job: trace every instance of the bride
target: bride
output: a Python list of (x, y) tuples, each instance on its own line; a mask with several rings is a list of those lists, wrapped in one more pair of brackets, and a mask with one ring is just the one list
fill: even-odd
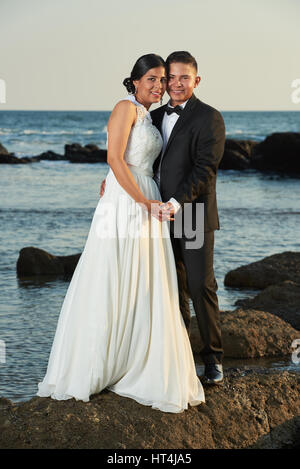
[(192, 406), (205, 402), (203, 387), (197, 375), (189, 338), (179, 307), (176, 267), (169, 232), (168, 220), (173, 220), (172, 214), (162, 210), (161, 196), (153, 177), (152, 165), (162, 149), (162, 139), (159, 132), (152, 124), (149, 109), (152, 104), (160, 101), (166, 89), (166, 72), (164, 60), (156, 54), (147, 54), (138, 59), (129, 78), (123, 82), (129, 92), (134, 93), (117, 103), (111, 114), (108, 124), (108, 146), (107, 161), (110, 167), (106, 180), (105, 192), (96, 207), (84, 249), (75, 270), (62, 305), (45, 377), (38, 385), (38, 396), (62, 400), (73, 398), (87, 402), (92, 395), (106, 389), (163, 412), (179, 413)]

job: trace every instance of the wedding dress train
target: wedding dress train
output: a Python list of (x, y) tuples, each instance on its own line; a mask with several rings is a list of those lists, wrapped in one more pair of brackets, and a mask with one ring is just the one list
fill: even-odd
[[(205, 402), (204, 391), (197, 374), (189, 339), (179, 307), (177, 277), (169, 230), (168, 222), (160, 222), (141, 208), (119, 184), (113, 172), (110, 168), (106, 180), (105, 194), (99, 201), (94, 214), (84, 249), (75, 270), (62, 305), (45, 377), (38, 385), (38, 396), (62, 400), (73, 398), (84, 401), (89, 401), (90, 396), (106, 388), (122, 396), (131, 398), (140, 403), (165, 412), (179, 413), (192, 406)], [(124, 158), (143, 194), (149, 199), (162, 200), (153, 176), (152, 166), (162, 147), (162, 141), (159, 131), (153, 126), (149, 112), (130, 95), (129, 98), (137, 107), (137, 121), (131, 130)]]

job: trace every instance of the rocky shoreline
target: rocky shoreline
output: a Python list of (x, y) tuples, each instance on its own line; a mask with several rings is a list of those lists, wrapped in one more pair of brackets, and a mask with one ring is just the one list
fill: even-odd
[(4, 398), (0, 398), (0, 448), (27, 449), (39, 448), (138, 449), (239, 449), (251, 448), (286, 449), (299, 446), (300, 436), (300, 377), (298, 373), (286, 372), (281, 373), (262, 370), (242, 370), (232, 368), (225, 370), (224, 386), (205, 387), (206, 403), (195, 407), (190, 407), (181, 414), (164, 413), (142, 405), (131, 399), (120, 396), (107, 390), (92, 396), (89, 402), (85, 403), (71, 399), (67, 401), (56, 401), (49, 398), (35, 397), (26, 402), (14, 403)]
[[(299, 177), (300, 173), (300, 133), (294, 132), (282, 132), (280, 133), (274, 133), (266, 137), (264, 141), (258, 142), (251, 140), (242, 140), (226, 139), (224, 154), (220, 164), (219, 169), (226, 170), (246, 170), (251, 169), (264, 172), (276, 172), (286, 175)], [(0, 164), (21, 164), (32, 163), (46, 160), (55, 161), (64, 160), (74, 163), (107, 163), (107, 152), (94, 144), (90, 144), (83, 146), (77, 143), (67, 144), (64, 148), (64, 155), (58, 154), (50, 150), (39, 155), (35, 156), (28, 156), (20, 158), (11, 153), (0, 143)]]

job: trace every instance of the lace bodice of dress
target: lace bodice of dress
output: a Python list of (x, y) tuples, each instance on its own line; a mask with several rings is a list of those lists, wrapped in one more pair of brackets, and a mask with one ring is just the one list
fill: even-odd
[(144, 170), (152, 171), (153, 163), (160, 153), (163, 143), (160, 133), (156, 127), (152, 124), (152, 120), (150, 114), (144, 106), (137, 101), (133, 95), (129, 95), (128, 97), (124, 98), (129, 100), (137, 106), (137, 120), (130, 133), (124, 156), (125, 161), (130, 165), (136, 166)]

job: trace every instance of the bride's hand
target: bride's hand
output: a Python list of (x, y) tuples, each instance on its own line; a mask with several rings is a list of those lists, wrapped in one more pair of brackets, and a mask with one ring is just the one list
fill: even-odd
[(106, 179), (104, 179), (101, 184), (100, 193), (99, 191), (100, 198), (104, 195), (106, 183)]
[(171, 202), (167, 202), (160, 205), (160, 219), (161, 221), (170, 220), (174, 221), (175, 219), (175, 209), (172, 203)]
[(174, 220), (174, 212), (167, 209), (167, 211), (164, 203), (158, 200), (149, 200), (144, 204), (143, 204), (145, 208), (148, 212), (150, 214), (156, 218), (160, 221), (167, 221)]

